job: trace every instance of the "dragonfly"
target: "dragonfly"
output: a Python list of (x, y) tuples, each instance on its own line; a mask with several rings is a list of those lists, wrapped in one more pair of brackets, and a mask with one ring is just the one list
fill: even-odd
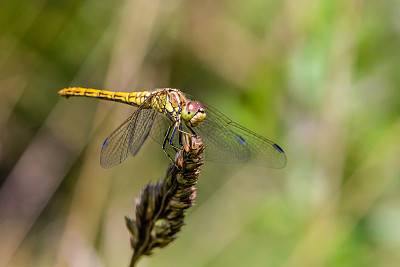
[(178, 89), (170, 88), (157, 89), (153, 91), (127, 92), (115, 92), (90, 88), (74, 87), (68, 87), (57, 92), (64, 97), (78, 96), (102, 99), (127, 104), (138, 108), (116, 129), (107, 137), (102, 146), (100, 156), (100, 165), (105, 168), (113, 167), (123, 162), (130, 155), (135, 156), (149, 136), (161, 145), (163, 150), (173, 162), (171, 154), (182, 149), (182, 135), (187, 134), (200, 137), (205, 147), (205, 160), (226, 163), (249, 163), (270, 168), (283, 168), (286, 164), (286, 156), (283, 150), (279, 145), (231, 120), (216, 109), (199, 101), (195, 98), (182, 92)]

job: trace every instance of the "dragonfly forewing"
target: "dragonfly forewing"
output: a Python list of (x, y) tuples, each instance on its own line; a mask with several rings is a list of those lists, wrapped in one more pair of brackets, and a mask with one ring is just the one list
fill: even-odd
[(207, 117), (195, 130), (198, 135), (202, 137), (203, 142), (206, 147), (205, 152), (205, 156), (207, 160), (230, 163), (241, 162), (247, 162), (266, 167), (273, 168), (283, 168), (286, 164), (286, 155), (280, 147), (266, 138), (261, 136), (234, 122), (211, 106), (205, 105)]

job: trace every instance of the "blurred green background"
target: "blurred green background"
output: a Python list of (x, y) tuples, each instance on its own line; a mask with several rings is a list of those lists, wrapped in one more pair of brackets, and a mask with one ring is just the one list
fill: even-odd
[(0, 266), (127, 266), (131, 255), (128, 232), (124, 224), (124, 215), (133, 216), (135, 201), (144, 185), (161, 179), (169, 162), (156, 142), (148, 141), (138, 155), (111, 169), (102, 169), (99, 164), (100, 148), (105, 138), (134, 111), (126, 105), (84, 98), (60, 98), (57, 91), (69, 85), (123, 91), (151, 90), (155, 88), (174, 87), (204, 100), (234, 120), (280, 144), (287, 154), (288, 164), (283, 170), (271, 170), (249, 165), (223, 165), (207, 162), (199, 178), (196, 206), (188, 210), (186, 224), (176, 241), (167, 247), (140, 261), (139, 266), (398, 266), (400, 245), (400, 4), (398, 0), (377, 1), (310, 1), (275, 1), (271, 0), (229, 1), (147, 1), (139, 0), (39, 1), (5, 0), (0, 6)]

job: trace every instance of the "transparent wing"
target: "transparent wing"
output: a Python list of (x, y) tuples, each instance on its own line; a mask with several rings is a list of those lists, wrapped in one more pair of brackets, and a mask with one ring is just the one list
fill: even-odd
[(283, 168), (286, 164), (286, 156), (282, 149), (278, 145), (264, 137), (259, 135), (236, 123), (215, 109), (203, 103), (205, 107), (206, 115), (205, 120), (193, 129), (201, 138), (206, 147), (205, 152), (205, 159), (213, 161), (233, 163), (238, 162), (249, 162), (258, 165), (271, 168)]
[(125, 160), (130, 152), (134, 157), (142, 146), (149, 134), (158, 113), (155, 109), (144, 109), (145, 103), (144, 103), (123, 123), (107, 138), (103, 144), (101, 151), (100, 162), (101, 166), (105, 168), (109, 168), (119, 164)]

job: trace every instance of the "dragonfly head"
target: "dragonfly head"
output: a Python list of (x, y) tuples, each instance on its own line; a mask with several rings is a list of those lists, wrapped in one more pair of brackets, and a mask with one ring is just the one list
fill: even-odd
[(190, 101), (186, 103), (186, 105), (182, 108), (182, 112), (181, 115), (182, 119), (188, 126), (195, 127), (205, 119), (206, 115), (204, 107), (200, 102), (196, 101)]

